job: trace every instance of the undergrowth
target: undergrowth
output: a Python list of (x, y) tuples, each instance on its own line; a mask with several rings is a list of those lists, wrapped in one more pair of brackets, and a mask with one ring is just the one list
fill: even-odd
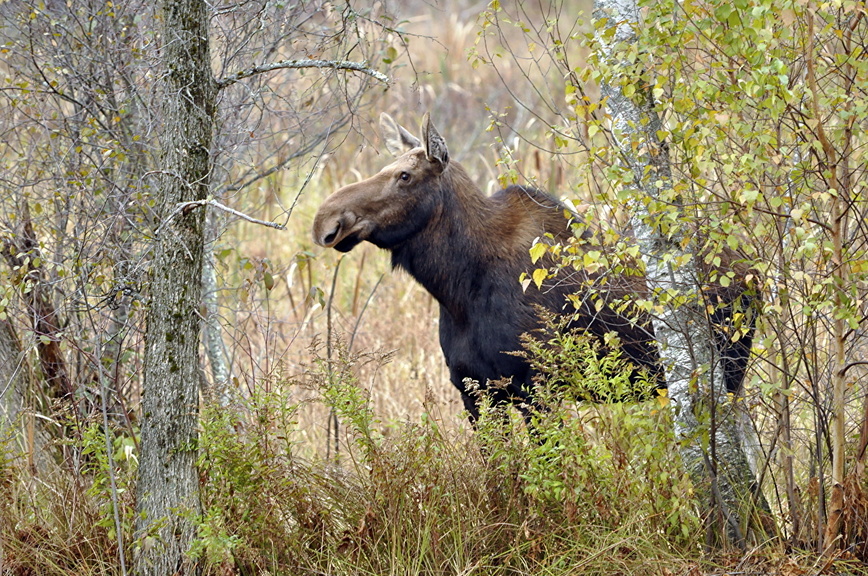
[[(94, 420), (70, 425), (70, 438), (44, 445), (45, 453), (36, 455), (36, 462), (30, 461), (18, 447), (18, 439), (12, 428), (0, 429), (0, 574), (20, 576), (66, 575), (87, 576), (120, 574), (118, 544), (131, 542), (135, 510), (134, 493), (136, 470), (135, 444), (132, 438), (120, 431), (111, 431), (112, 466), (109, 465), (108, 448), (102, 426)], [(116, 523), (113, 501), (118, 503), (119, 517)]]
[[(228, 407), (206, 402), (202, 413), (199, 464), (203, 507), (198, 536), (191, 553), (207, 574), (371, 574), (617, 574), (658, 573), (687, 564), (682, 558), (695, 557), (701, 534), (686, 479), (680, 468), (668, 413), (656, 400), (642, 403), (582, 404), (570, 400), (569, 387), (539, 384), (547, 410), (535, 416), (529, 432), (518, 413), (485, 404), (475, 433), (444, 425), (430, 405), (415, 422), (383, 422), (375, 415), (367, 391), (354, 376), (363, 363), (385, 361), (379, 356), (351, 354), (339, 344), (329, 360), (318, 347), (305, 375), (288, 377), (279, 368)], [(133, 551), (135, 445), (132, 438), (115, 431), (112, 444), (123, 538), (116, 534), (105, 440), (99, 425), (85, 427), (76, 449), (79, 474), (59, 473), (35, 483), (7, 445), (0, 463), (2, 487), (0, 574), (120, 574), (116, 548), (121, 541), (128, 559)], [(336, 414), (341, 423), (340, 452), (328, 458), (319, 457), (300, 433), (297, 414), (312, 397)], [(585, 370), (609, 361), (586, 343), (572, 341), (568, 353), (594, 353)], [(548, 345), (546, 362), (553, 365), (566, 349)]]
[[(625, 397), (628, 371), (619, 357), (578, 334), (561, 334), (543, 343), (528, 343), (536, 366), (544, 375), (538, 383), (539, 408), (527, 424), (517, 411), (482, 403), (481, 416), (473, 432), (445, 425), (430, 402), (414, 421), (388, 422), (378, 419), (367, 390), (355, 377), (365, 364), (386, 362), (385, 356), (352, 354), (338, 344), (330, 355), (317, 345), (305, 373), (292, 375), (279, 366), (227, 406), (205, 401), (202, 413), (199, 464), (203, 509), (191, 555), (207, 575), (258, 574), (401, 575), (512, 574), (553, 576), (571, 574), (702, 574), (695, 560), (702, 557), (703, 532), (688, 479), (681, 465), (665, 395), (641, 402), (593, 403), (581, 400), (588, 397)], [(138, 543), (134, 539), (136, 443), (125, 431), (112, 430), (110, 460), (102, 427), (86, 422), (62, 451), (68, 457), (40, 476), (16, 453), (14, 436), (4, 436), (0, 446), (0, 569), (1, 575), (120, 575), (118, 545), (122, 546), (128, 563)], [(340, 422), (340, 451), (325, 459), (311, 446), (297, 417), (310, 401), (334, 412)], [(764, 566), (775, 564), (775, 545), (752, 560)], [(113, 502), (117, 502), (121, 534), (117, 533)], [(112, 497), (110, 469), (118, 495)]]
[[(256, 392), (234, 411), (210, 405), (204, 413), (200, 460), (205, 508), (196, 551), (211, 573), (445, 574), (496, 573), (542, 574), (640, 572), (675, 563), (696, 546), (699, 523), (694, 514), (688, 483), (679, 467), (668, 415), (656, 402), (584, 407), (567, 402), (557, 403), (550, 390), (549, 411), (538, 416), (529, 434), (516, 415), (487, 406), (473, 435), (446, 430), (429, 411), (416, 422), (383, 423), (372, 412), (366, 392), (354, 378), (353, 366), (367, 359), (340, 351), (335, 361), (317, 360), (305, 382), (275, 382), (270, 393)], [(314, 386), (342, 423), (343, 452), (331, 459), (301, 456), (304, 447), (297, 445), (294, 414), (298, 408), (286, 391), (298, 386)]]

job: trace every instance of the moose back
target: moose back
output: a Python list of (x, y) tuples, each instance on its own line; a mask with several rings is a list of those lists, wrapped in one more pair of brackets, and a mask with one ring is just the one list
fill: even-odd
[[(380, 123), (387, 149), (398, 158), (371, 178), (338, 189), (323, 202), (313, 222), (313, 239), (319, 245), (347, 252), (364, 240), (391, 252), (392, 265), (407, 270), (440, 304), (440, 342), (453, 384), (457, 387), (472, 421), (478, 417), (477, 394), (467, 386), (468, 379), (477, 382), (496, 404), (514, 402), (527, 416), (526, 407), (532, 404), (533, 370), (526, 359), (512, 352), (521, 350), (521, 335), (541, 328), (540, 307), (559, 315), (571, 315), (569, 327), (583, 329), (600, 338), (611, 331), (618, 334), (624, 355), (638, 368), (647, 369), (650, 377), (664, 383), (657, 346), (649, 317), (622, 316), (611, 307), (587, 304), (577, 310), (566, 295), (588, 290), (589, 273), (573, 273), (573, 278), (544, 288), (523, 290), (517, 279), (531, 266), (529, 250), (535, 239), (549, 233), (556, 242), (566, 242), (573, 234), (562, 203), (540, 191), (522, 186), (511, 186), (487, 197), (458, 162), (451, 159), (445, 142), (426, 115), (422, 122), (421, 141), (384, 113)], [(742, 382), (751, 340), (746, 336), (733, 343), (724, 335), (719, 338), (721, 356), (727, 359), (725, 379), (731, 391), (736, 391)], [(625, 275), (607, 279), (604, 300), (610, 301), (646, 291), (644, 278)], [(487, 387), (489, 381), (507, 384)], [(589, 301), (584, 296), (572, 301)]]

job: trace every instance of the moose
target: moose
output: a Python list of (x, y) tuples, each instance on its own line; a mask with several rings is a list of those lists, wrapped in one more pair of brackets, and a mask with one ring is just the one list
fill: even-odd
[[(445, 141), (426, 114), (422, 121), (421, 141), (384, 112), (380, 119), (385, 146), (397, 159), (368, 179), (340, 188), (325, 200), (315, 216), (312, 232), (314, 243), (346, 253), (364, 240), (390, 252), (392, 266), (406, 270), (438, 301), (440, 308), (439, 339), (453, 385), (458, 388), (472, 423), (479, 417), (479, 392), (487, 394), (495, 405), (515, 404), (527, 418), (529, 406), (533, 406), (534, 372), (528, 360), (519, 353), (522, 335), (542, 328), (540, 309), (569, 319), (568, 328), (581, 330), (601, 340), (610, 332), (617, 334), (624, 357), (648, 376), (648, 380), (666, 386), (650, 316), (617, 311), (622, 307), (595, 304), (589, 294), (575, 293), (588, 290), (595, 276), (585, 271), (573, 272), (572, 278), (524, 291), (518, 279), (531, 265), (529, 250), (537, 238), (566, 244), (575, 233), (572, 224), (580, 217), (551, 195), (527, 186), (512, 185), (487, 197), (472, 180), (464, 168), (450, 157)], [(723, 333), (717, 339), (725, 364), (725, 381), (730, 391), (738, 391), (745, 372), (750, 346), (750, 333), (734, 342)], [(601, 298), (608, 303), (648, 291), (643, 277), (635, 274), (609, 275)], [(582, 239), (593, 242), (594, 232), (586, 228)], [(727, 314), (726, 305), (717, 314)]]

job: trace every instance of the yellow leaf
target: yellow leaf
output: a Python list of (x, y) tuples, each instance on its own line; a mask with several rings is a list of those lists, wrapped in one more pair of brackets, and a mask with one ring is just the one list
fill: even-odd
[(533, 271), (533, 279), (538, 289), (541, 287), (543, 282), (546, 278), (548, 274), (547, 270), (543, 268), (540, 268)]
[(547, 249), (547, 245), (541, 242), (537, 242), (529, 250), (532, 261), (532, 263), (535, 263), (546, 253)]

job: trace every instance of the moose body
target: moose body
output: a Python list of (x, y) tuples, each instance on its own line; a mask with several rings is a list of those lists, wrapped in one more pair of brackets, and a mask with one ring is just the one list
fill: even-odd
[[(364, 240), (391, 252), (392, 266), (407, 270), (440, 304), (440, 342), (453, 384), (458, 388), (472, 421), (478, 417), (477, 395), (467, 385), (472, 380), (498, 404), (513, 402), (522, 410), (532, 402), (533, 370), (526, 359), (513, 353), (521, 349), (521, 335), (541, 328), (540, 307), (571, 319), (567, 327), (583, 329), (600, 338), (610, 332), (617, 332), (625, 358), (663, 384), (658, 352), (649, 317), (620, 315), (612, 307), (584, 304), (577, 310), (566, 296), (587, 289), (590, 274), (579, 272), (570, 280), (523, 290), (518, 279), (531, 265), (529, 251), (535, 240), (549, 233), (555, 242), (567, 243), (573, 234), (564, 204), (539, 190), (514, 185), (486, 197), (460, 164), (451, 160), (445, 143), (426, 115), (420, 141), (384, 113), (381, 122), (387, 147), (398, 159), (367, 180), (341, 188), (326, 199), (315, 217), (312, 236), (317, 244), (346, 252)], [(642, 277), (624, 275), (607, 279), (604, 302), (646, 291)], [(747, 358), (742, 338), (728, 368), (727, 386), (739, 387)], [(487, 387), (494, 380), (503, 385)]]

